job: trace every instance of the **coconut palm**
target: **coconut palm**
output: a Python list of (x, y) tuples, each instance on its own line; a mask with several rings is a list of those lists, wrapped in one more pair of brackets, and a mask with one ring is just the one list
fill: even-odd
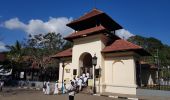
[(21, 62), (20, 61), (22, 57), (23, 52), (21, 43), (18, 41), (17, 40), (15, 44), (11, 46), (7, 45), (6, 48), (10, 50), (8, 54), (8, 59), (13, 60), (17, 62)]

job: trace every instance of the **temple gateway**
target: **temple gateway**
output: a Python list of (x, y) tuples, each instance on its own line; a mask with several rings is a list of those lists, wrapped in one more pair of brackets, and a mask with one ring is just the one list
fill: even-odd
[[(92, 81), (92, 87), (95, 81), (96, 91), (100, 93), (106, 92), (126, 94), (136, 94), (136, 90), (138, 86), (138, 74), (137, 70), (138, 65), (138, 61), (141, 56), (147, 56), (148, 54), (143, 48), (139, 46), (129, 42), (115, 35), (115, 31), (124, 28), (117, 23), (110, 17), (105, 13), (97, 9), (93, 9), (93, 10), (89, 12), (77, 19), (67, 24), (67, 26), (75, 30), (75, 31), (63, 39), (73, 42), (73, 47), (58, 53), (52, 57), (62, 60), (61, 61), (59, 67), (59, 83), (62, 83), (65, 79), (67, 83), (75, 77), (82, 75), (82, 73), (89, 73), (89, 76)], [(93, 66), (92, 59), (94, 56), (97, 57), (97, 62), (96, 66)], [(89, 79), (89, 85), (91, 85), (90, 81)], [(95, 77), (94, 73), (95, 71)]]

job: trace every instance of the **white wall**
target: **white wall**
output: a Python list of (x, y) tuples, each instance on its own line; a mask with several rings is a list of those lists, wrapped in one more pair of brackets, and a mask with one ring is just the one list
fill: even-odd
[[(81, 38), (74, 40), (74, 44), (72, 52), (73, 52), (72, 55), (72, 63), (73, 67), (79, 69), (80, 65), (79, 67), (79, 59), (82, 54), (86, 52), (91, 54), (92, 58), (93, 57), (95, 53), (97, 57), (97, 63), (96, 68), (100, 67), (102, 65), (103, 61), (101, 53), (101, 51), (104, 47), (103, 46), (102, 40), (101, 42), (100, 37), (102, 35), (98, 35), (96, 36), (92, 36)], [(79, 70), (78, 73), (79, 75)]]
[(108, 92), (120, 93), (127, 94), (136, 94), (136, 72), (134, 57), (132, 56), (124, 56), (122, 57), (111, 57), (107, 58), (106, 56), (105, 63), (105, 86), (106, 84), (105, 91)]
[[(71, 81), (73, 78), (73, 71), (74, 67), (73, 69), (71, 59), (67, 59), (64, 64), (65, 65), (64, 72), (64, 81), (65, 79), (68, 83), (70, 79)], [(62, 82), (62, 74), (63, 72), (62, 63), (60, 63), (59, 68), (60, 66), (59, 71), (59, 82)], [(66, 69), (70, 69), (70, 73), (68, 73), (67, 74)]]

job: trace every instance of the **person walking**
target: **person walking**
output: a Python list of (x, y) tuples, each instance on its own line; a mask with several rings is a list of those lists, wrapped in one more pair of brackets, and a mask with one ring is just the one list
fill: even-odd
[(74, 100), (75, 92), (76, 88), (74, 86), (74, 82), (71, 82), (71, 83), (67, 90), (68, 90), (69, 100)]
[(2, 81), (0, 81), (0, 92), (3, 90), (4, 82)]
[(47, 89), (46, 87), (46, 94), (49, 95), (50, 93), (50, 82), (48, 81), (46, 85)]
[(89, 85), (87, 85), (88, 83), (88, 79), (86, 75), (83, 79), (84, 88), (85, 87)]
[(62, 92), (63, 94), (67, 93), (66, 84), (66, 80), (64, 80), (63, 88)]
[(80, 92), (82, 89), (82, 82), (83, 82), (82, 78), (79, 78), (78, 82), (79, 90)]
[(45, 95), (46, 91), (46, 87), (47, 89), (46, 85), (46, 81), (44, 81), (43, 84), (43, 92)]
[(56, 81), (54, 88), (54, 95), (57, 95), (59, 92), (58, 85), (58, 81)]
[(86, 75), (89, 80), (90, 76), (89, 78), (89, 72), (87, 72)]

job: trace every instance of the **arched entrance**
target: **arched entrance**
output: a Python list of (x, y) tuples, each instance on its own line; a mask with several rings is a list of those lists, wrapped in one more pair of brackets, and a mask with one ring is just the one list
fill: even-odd
[(92, 61), (92, 57), (90, 53), (84, 52), (86, 53), (81, 54), (80, 58), (79, 59), (80, 75), (82, 75), (83, 73), (87, 74), (85, 73), (89, 73), (89, 77), (92, 78), (93, 74)]

